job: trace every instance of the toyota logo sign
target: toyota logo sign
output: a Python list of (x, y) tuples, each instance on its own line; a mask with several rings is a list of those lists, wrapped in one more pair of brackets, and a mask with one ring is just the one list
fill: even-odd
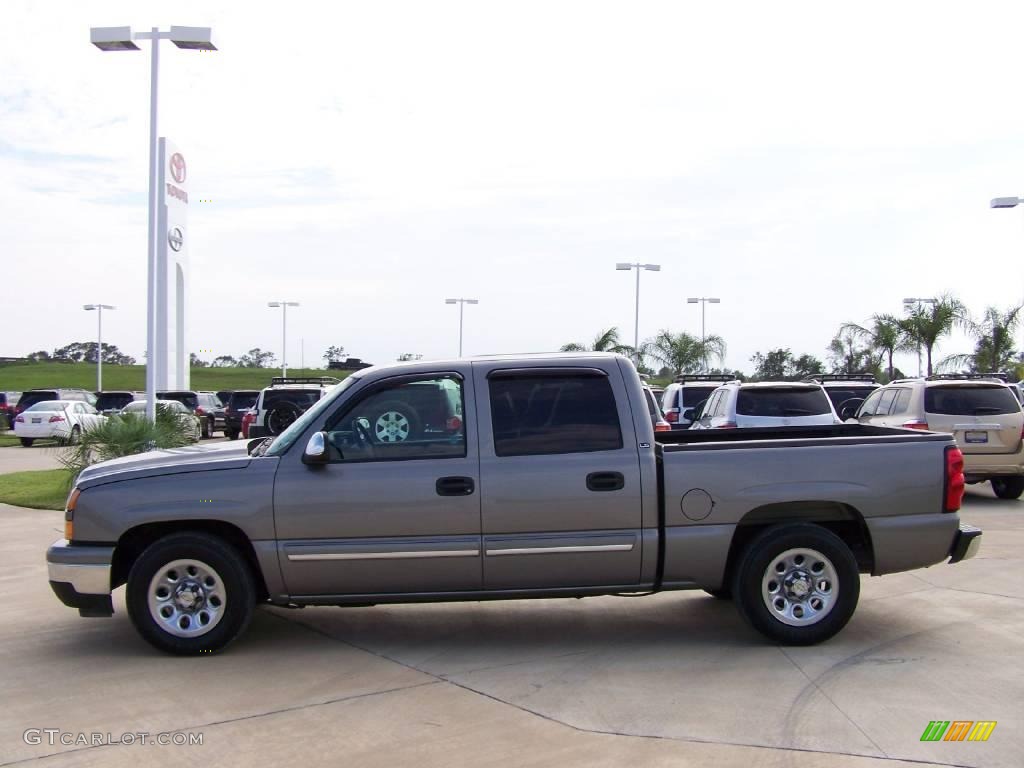
[(176, 183), (183, 184), (186, 178), (186, 164), (183, 155), (179, 153), (174, 153), (170, 159), (170, 171), (172, 176)]
[(183, 246), (183, 233), (181, 227), (172, 227), (168, 233), (168, 242), (172, 250), (176, 252), (180, 251)]

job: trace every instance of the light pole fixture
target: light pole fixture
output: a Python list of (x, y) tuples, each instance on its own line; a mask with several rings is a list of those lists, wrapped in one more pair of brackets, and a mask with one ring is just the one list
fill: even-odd
[(623, 271), (636, 270), (634, 343), (634, 351), (635, 363), (639, 368), (640, 362), (639, 337), (639, 306), (640, 274), (641, 270), (657, 272), (661, 270), (661, 265), (655, 264), (627, 263), (616, 263), (616, 270)]
[(474, 305), (479, 304), (479, 300), (475, 299), (461, 298), (447, 298), (444, 303), (451, 305), (459, 304), (459, 333), (458, 356), (461, 359), (463, 352), (463, 318), (464, 306), (467, 304)]
[(1016, 197), (998, 197), (1000, 198), (995, 198), (990, 201), (990, 208), (1014, 208), (1020, 204), (1024, 203), (1024, 199)]
[(97, 311), (98, 315), (98, 328), (97, 367), (97, 392), (102, 391), (102, 364), (103, 360), (102, 337), (102, 316), (103, 310), (115, 310), (116, 306), (103, 304), (88, 304), (82, 306), (85, 311)]
[(267, 307), (275, 308), (280, 307), (282, 310), (282, 377), (287, 377), (287, 354), (286, 350), (287, 328), (287, 310), (289, 306), (294, 307), (300, 306), (299, 302), (289, 301), (276, 301), (267, 303)]
[(168, 39), (179, 48), (210, 51), (217, 50), (212, 41), (210, 28), (171, 26), (167, 32), (153, 26), (149, 32), (138, 32), (133, 34), (129, 26), (117, 27), (94, 27), (90, 29), (90, 41), (103, 52), (140, 50), (133, 40), (151, 40), (151, 78), (150, 101), (148, 236), (146, 393), (146, 418), (155, 423), (156, 405), (156, 375), (157, 323), (156, 310), (157, 288), (157, 219), (159, 192), (157, 188), (158, 170), (158, 138), (157, 125), (159, 40)]
[(703, 361), (705, 372), (708, 368), (706, 350), (703, 349), (706, 337), (705, 330), (705, 312), (707, 303), (716, 304), (722, 303), (720, 298), (702, 297), (691, 297), (686, 299), (688, 304), (692, 304), (701, 303), (701, 336)]
[[(915, 309), (920, 311), (922, 304), (930, 304), (933, 306), (939, 302), (934, 298), (921, 298), (909, 297), (903, 299), (903, 305), (905, 310), (911, 310)], [(923, 376), (923, 364), (921, 344), (920, 338), (918, 338), (918, 377)]]

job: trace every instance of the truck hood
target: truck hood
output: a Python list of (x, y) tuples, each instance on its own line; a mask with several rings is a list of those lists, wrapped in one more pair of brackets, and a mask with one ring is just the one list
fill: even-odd
[(145, 453), (113, 459), (90, 466), (78, 476), (77, 486), (82, 489), (97, 485), (144, 477), (214, 470), (239, 469), (248, 466), (251, 460), (247, 452), (248, 440), (221, 444), (156, 450)]

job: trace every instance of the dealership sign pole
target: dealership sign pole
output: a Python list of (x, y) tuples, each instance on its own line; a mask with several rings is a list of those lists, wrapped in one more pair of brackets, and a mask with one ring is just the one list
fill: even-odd
[[(90, 29), (90, 42), (102, 51), (136, 51), (140, 49), (133, 40), (151, 40), (151, 75), (150, 108), (147, 280), (146, 416), (149, 421), (155, 421), (156, 405), (158, 346), (167, 351), (166, 326), (163, 340), (159, 339), (158, 318), (158, 288), (159, 284), (158, 243), (165, 241), (165, 233), (160, 230), (158, 221), (159, 195), (158, 178), (166, 166), (162, 157), (158, 160), (157, 124), (159, 40), (166, 39), (183, 49), (215, 51), (210, 28), (173, 26), (166, 32), (154, 27), (148, 32), (132, 33), (129, 26), (117, 27), (95, 27)], [(175, 313), (175, 321), (181, 320), (181, 334), (176, 337), (177, 345), (183, 344), (184, 323), (184, 286), (174, 295), (182, 301), (174, 309), (181, 309), (180, 316)], [(170, 259), (177, 265), (185, 260), (183, 255), (180, 260)], [(168, 360), (164, 359), (162, 364), (166, 372)], [(189, 377), (185, 366), (185, 381)]]

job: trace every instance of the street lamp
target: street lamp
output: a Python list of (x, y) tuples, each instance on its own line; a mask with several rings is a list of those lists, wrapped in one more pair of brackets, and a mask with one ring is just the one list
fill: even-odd
[(297, 302), (291, 301), (276, 301), (267, 303), (267, 307), (275, 308), (279, 307), (282, 308), (282, 378), (287, 376), (286, 336), (287, 330), (287, 310), (288, 306), (297, 307), (301, 305)]
[(461, 358), (463, 353), (463, 318), (464, 306), (467, 304), (475, 305), (479, 303), (477, 299), (457, 298), (450, 298), (445, 300), (445, 303), (450, 305), (459, 304), (459, 334), (458, 357)]
[(635, 361), (638, 367), (640, 363), (639, 336), (639, 306), (640, 272), (642, 270), (657, 272), (661, 270), (661, 265), (653, 264), (627, 263), (616, 263), (616, 270), (623, 271), (636, 270), (635, 306), (634, 349)]
[(1000, 198), (995, 198), (990, 201), (990, 208), (1013, 208), (1020, 204), (1024, 203), (1024, 199), (1016, 197), (998, 197)]
[[(933, 306), (939, 302), (934, 298), (918, 298), (910, 297), (903, 299), (903, 305), (905, 310), (915, 309), (919, 312), (922, 304), (930, 304)], [(921, 341), (919, 337), (918, 342), (918, 377), (923, 376), (922, 363), (922, 356)]]
[(97, 392), (102, 391), (102, 363), (103, 359), (102, 340), (102, 314), (104, 309), (109, 310), (115, 310), (116, 306), (103, 304), (89, 304), (83, 305), (83, 309), (89, 311), (97, 311), (98, 315), (98, 337), (97, 360)]
[(701, 326), (701, 336), (703, 360), (705, 372), (707, 369), (707, 356), (703, 346), (705, 342), (705, 311), (707, 303), (717, 304), (721, 303), (720, 298), (698, 297), (687, 298), (687, 304), (692, 304), (701, 303), (701, 317), (702, 321)]
[(95, 27), (90, 29), (90, 41), (103, 52), (140, 50), (133, 40), (151, 40), (151, 78), (150, 101), (148, 236), (146, 398), (146, 417), (151, 422), (155, 422), (156, 408), (156, 374), (157, 324), (156, 311), (157, 261), (158, 161), (157, 120), (159, 43), (161, 39), (168, 39), (179, 48), (197, 50), (217, 50), (211, 39), (211, 29), (207, 27), (193, 27), (171, 26), (169, 30), (163, 32), (156, 26), (148, 32), (132, 33), (130, 26), (117, 27)]

